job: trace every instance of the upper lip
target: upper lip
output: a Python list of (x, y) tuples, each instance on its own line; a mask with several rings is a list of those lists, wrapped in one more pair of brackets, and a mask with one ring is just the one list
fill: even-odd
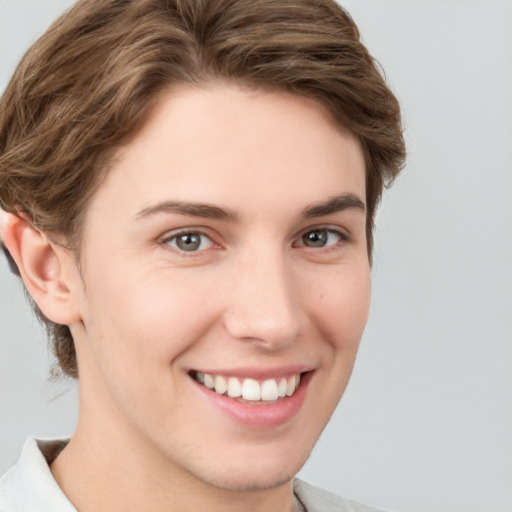
[(226, 369), (224, 368), (191, 368), (188, 372), (200, 372), (204, 374), (225, 376), (226, 377), (251, 378), (259, 381), (274, 378), (288, 377), (295, 374), (300, 374), (314, 370), (313, 366), (305, 364), (300, 364), (296, 365), (289, 365), (272, 368), (266, 367), (239, 367)]

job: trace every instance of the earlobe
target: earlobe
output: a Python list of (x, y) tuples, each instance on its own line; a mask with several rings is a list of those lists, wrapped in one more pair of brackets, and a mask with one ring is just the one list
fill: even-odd
[(70, 271), (70, 264), (74, 267), (73, 258), (67, 249), (62, 248), (53, 243), (41, 232), (32, 225), (27, 219), (11, 214), (3, 214), (2, 222), (2, 239), (16, 264), (26, 288), (45, 316), (54, 323), (69, 325), (77, 321), (79, 316), (75, 303), (75, 298), (72, 292), (74, 277)]

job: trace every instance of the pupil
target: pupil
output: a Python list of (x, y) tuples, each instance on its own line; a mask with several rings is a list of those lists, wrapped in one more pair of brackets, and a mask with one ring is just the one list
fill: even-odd
[(327, 231), (313, 231), (306, 234), (303, 238), (305, 245), (312, 247), (322, 247), (326, 244), (327, 240)]
[(193, 251), (197, 249), (200, 245), (201, 241), (199, 235), (195, 234), (183, 234), (178, 237), (177, 242), (178, 247), (182, 250), (187, 251)]

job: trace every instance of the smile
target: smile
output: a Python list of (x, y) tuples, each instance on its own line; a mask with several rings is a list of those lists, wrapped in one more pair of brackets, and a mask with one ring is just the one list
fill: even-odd
[(195, 388), (206, 401), (207, 407), (212, 407), (221, 414), (245, 429), (272, 429), (290, 424), (299, 413), (306, 399), (309, 386), (315, 374), (314, 367), (303, 365), (296, 365), (292, 368), (278, 368), (275, 372), (262, 368), (249, 368), (221, 371), (189, 370), (188, 374)]
[(193, 372), (192, 377), (198, 382), (219, 395), (227, 395), (228, 397), (263, 405), (276, 402), (280, 399), (293, 396), (299, 385), (301, 377), (298, 373), (285, 377), (271, 378), (261, 381), (251, 378), (240, 378), (232, 376), (227, 376), (210, 374), (199, 372)]

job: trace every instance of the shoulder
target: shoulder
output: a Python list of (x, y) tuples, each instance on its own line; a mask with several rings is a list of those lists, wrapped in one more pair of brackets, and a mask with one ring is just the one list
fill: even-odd
[(0, 478), (0, 512), (76, 512), (76, 510), (67, 499), (53, 478), (48, 464), (68, 441), (64, 440), (38, 441), (29, 438), (25, 443), (19, 461)]
[(307, 511), (308, 512), (379, 512), (378, 510), (368, 506), (349, 500), (340, 497), (330, 492), (307, 483), (299, 479), (294, 479), (294, 493)]

